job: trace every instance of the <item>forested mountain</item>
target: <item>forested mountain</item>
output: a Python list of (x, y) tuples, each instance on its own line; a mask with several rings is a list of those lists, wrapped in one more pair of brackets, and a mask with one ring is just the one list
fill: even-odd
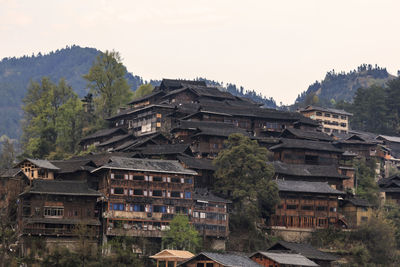
[[(44, 55), (40, 54), (29, 56), (25, 56), (18, 58), (5, 58), (0, 61), (0, 136), (6, 135), (12, 138), (18, 138), (21, 133), (20, 121), (22, 116), (21, 104), (30, 81), (38, 81), (44, 76), (48, 76), (53, 82), (58, 82), (60, 78), (64, 78), (77, 94), (81, 97), (87, 94), (86, 86), (86, 82), (81, 76), (87, 73), (96, 57), (101, 52), (93, 48), (84, 48), (77, 46), (72, 46)], [(134, 90), (143, 83), (142, 78), (128, 73), (127, 78), (131, 86)]]
[(356, 69), (346, 73), (342, 72), (338, 73), (334, 70), (327, 72), (326, 76), (321, 82), (317, 81), (308, 87), (308, 89), (300, 94), (297, 98), (294, 106), (297, 107), (305, 106), (311, 104), (327, 107), (333, 107), (335, 103), (341, 101), (352, 102), (357, 89), (370, 87), (371, 85), (386, 86), (387, 82), (395, 77), (387, 72), (386, 68), (382, 68), (376, 65), (375, 66), (363, 64)]
[[(20, 121), (22, 117), (22, 100), (26, 93), (30, 81), (39, 81), (43, 76), (47, 76), (52, 81), (57, 83), (61, 78), (65, 78), (66, 81), (81, 98), (88, 93), (86, 86), (86, 82), (82, 75), (87, 74), (96, 57), (102, 51), (92, 48), (85, 48), (73, 45), (44, 55), (40, 53), (36, 55), (19, 57), (5, 58), (0, 61), (0, 136), (5, 135), (11, 138), (20, 138), (21, 132)], [(230, 92), (235, 95), (248, 97), (267, 106), (272, 108), (276, 107), (275, 101), (271, 98), (267, 98), (253, 91), (246, 91), (242, 86), (240, 88), (233, 84), (227, 84), (227, 86), (221, 88)], [(132, 90), (136, 90), (145, 81), (139, 76), (133, 75), (128, 72), (126, 77)], [(208, 84), (220, 86), (219, 83), (203, 78)], [(152, 85), (158, 85), (160, 80), (151, 80)], [(180, 78), (178, 77), (165, 77), (168, 78)]]

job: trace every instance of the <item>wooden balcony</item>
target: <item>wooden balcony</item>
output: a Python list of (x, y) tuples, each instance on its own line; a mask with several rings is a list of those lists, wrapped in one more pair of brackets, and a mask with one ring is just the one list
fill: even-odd
[(111, 236), (122, 236), (141, 237), (158, 237), (158, 238), (162, 237), (162, 231), (160, 230), (143, 230), (125, 229), (107, 229), (106, 234), (106, 235)]

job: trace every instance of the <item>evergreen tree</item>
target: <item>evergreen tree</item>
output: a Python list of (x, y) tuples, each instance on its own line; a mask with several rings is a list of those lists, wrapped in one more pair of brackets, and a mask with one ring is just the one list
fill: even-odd
[(1, 153), (0, 158), (0, 168), (6, 169), (14, 167), (13, 166), (13, 164), (16, 156), (14, 146), (12, 142), (12, 141), (7, 138), (5, 138), (5, 140), (2, 145)]

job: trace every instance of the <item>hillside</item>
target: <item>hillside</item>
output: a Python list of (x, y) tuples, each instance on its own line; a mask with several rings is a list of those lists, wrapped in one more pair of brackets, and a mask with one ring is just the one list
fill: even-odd
[(325, 77), (321, 82), (317, 81), (308, 87), (308, 89), (300, 94), (297, 98), (295, 104), (296, 107), (304, 106), (310, 104), (316, 104), (327, 107), (334, 105), (334, 103), (341, 101), (352, 102), (354, 95), (358, 88), (366, 88), (374, 84), (382, 86), (386, 86), (386, 82), (396, 77), (387, 72), (386, 68), (381, 68), (375, 65), (375, 66), (363, 64), (356, 69), (346, 73), (344, 72), (336, 73), (334, 70), (327, 73)]
[[(23, 99), (30, 81), (38, 81), (44, 76), (50, 77), (53, 82), (57, 82), (61, 78), (65, 78), (67, 82), (81, 98), (87, 94), (86, 83), (82, 76), (88, 72), (93, 62), (100, 51), (93, 48), (85, 48), (73, 45), (44, 55), (40, 53), (36, 55), (19, 57), (5, 58), (0, 61), (0, 136), (5, 135), (16, 140), (20, 137), (21, 133), (20, 121), (23, 115), (21, 107)], [(235, 95), (247, 97), (257, 102), (262, 103), (267, 107), (275, 108), (277, 103), (271, 98), (267, 98), (253, 91), (246, 91), (243, 87), (239, 87), (233, 84), (227, 84), (227, 87), (220, 87), (224, 90), (227, 90)], [(128, 72), (126, 77), (133, 91), (139, 86), (144, 83), (143, 79), (139, 76), (133, 75)], [(220, 84), (216, 82), (202, 78), (198, 78), (206, 81), (208, 84), (220, 86)], [(152, 85), (158, 85), (160, 80), (151, 80)]]
[[(30, 81), (38, 81), (44, 76), (50, 77), (55, 83), (61, 78), (65, 78), (67, 82), (75, 91), (81, 97), (87, 93), (85, 80), (81, 76), (87, 73), (96, 57), (100, 51), (93, 48), (82, 48), (78, 46), (72, 46), (44, 55), (41, 54), (29, 56), (24, 56), (20, 58), (5, 58), (0, 61), (0, 136), (6, 135), (12, 138), (18, 138), (21, 133), (20, 122), (22, 115), (21, 105)], [(127, 77), (130, 84), (134, 90), (143, 83), (140, 77), (128, 73)]]

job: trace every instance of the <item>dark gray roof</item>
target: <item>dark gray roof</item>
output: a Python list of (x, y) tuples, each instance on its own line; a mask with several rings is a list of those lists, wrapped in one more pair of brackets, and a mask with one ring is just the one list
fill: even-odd
[(362, 207), (369, 207), (374, 206), (367, 201), (367, 200), (359, 198), (355, 198), (351, 197), (352, 198), (348, 198), (344, 199), (344, 202), (348, 202), (355, 206)]
[(130, 140), (125, 142), (119, 146), (115, 148), (114, 147), (114, 151), (136, 151), (137, 149), (138, 148), (150, 143), (155, 145), (159, 144), (154, 139), (161, 137), (167, 141), (169, 143), (169, 139), (159, 132), (155, 133), (152, 133), (147, 135), (141, 136), (134, 140)]
[(163, 95), (164, 93), (164, 92), (157, 90), (153, 90), (153, 92), (140, 98), (135, 99), (128, 103), (129, 104), (133, 104), (144, 101), (145, 100), (146, 100), (158, 95)]
[(332, 165), (318, 165), (296, 164), (290, 164), (279, 161), (276, 161), (272, 163), (275, 169), (275, 173), (284, 175), (293, 176), (319, 177), (328, 177), (344, 179), (349, 179), (349, 177), (339, 174), (336, 166)]
[(281, 135), (283, 137), (289, 137), (292, 135), (298, 138), (303, 139), (318, 141), (333, 141), (333, 138), (327, 134), (321, 132), (315, 131), (308, 131), (292, 128), (288, 128), (284, 130)]
[(284, 148), (297, 149), (313, 150), (322, 151), (327, 151), (339, 153), (345, 152), (341, 150), (336, 147), (332, 144), (328, 142), (315, 141), (296, 139), (292, 139), (282, 138), (280, 141), (281, 143), (277, 145), (271, 147), (270, 150), (276, 150)]
[(237, 254), (231, 253), (226, 253), (206, 252), (201, 252), (195, 256), (190, 259), (179, 264), (178, 266), (186, 266), (187, 263), (189, 263), (199, 257), (204, 256), (224, 266), (225, 267), (258, 267), (262, 266), (253, 261), (249, 258), (245, 256)]
[(191, 169), (200, 170), (208, 170), (215, 171), (216, 169), (216, 167), (212, 164), (212, 160), (207, 159), (203, 159), (185, 156), (178, 156), (177, 158), (189, 168)]
[(205, 81), (197, 81), (187, 80), (169, 79), (163, 79), (160, 85), (160, 89), (163, 90), (168, 90), (175, 89), (183, 87), (182, 83), (183, 84), (188, 84), (202, 86), (206, 86), (206, 85)]
[(110, 145), (115, 143), (129, 138), (134, 140), (136, 139), (133, 135), (128, 133), (129, 134), (126, 134), (114, 136), (107, 140), (99, 144), (98, 146), (105, 146)]
[(378, 181), (378, 186), (379, 186), (381, 191), (384, 192), (400, 192), (400, 176), (396, 174), (387, 178), (383, 178)]
[(113, 153), (105, 152), (101, 152), (103, 153), (91, 154), (90, 154), (82, 156), (73, 157), (71, 160), (87, 160), (91, 161), (96, 165), (94, 166), (99, 167), (105, 164), (107, 164), (112, 156), (129, 157), (133, 156), (132, 155), (132, 153), (118, 152), (111, 152)]
[(146, 147), (138, 148), (138, 152), (139, 151), (144, 155), (154, 155), (181, 154), (192, 154), (189, 144), (165, 144), (163, 145), (147, 145)]
[(101, 137), (104, 137), (112, 135), (119, 132), (125, 134), (126, 132), (124, 129), (120, 128), (112, 128), (108, 129), (102, 129), (81, 139), (80, 143), (82, 143), (84, 141)]
[(300, 254), (312, 260), (334, 261), (338, 259), (339, 258), (331, 254), (323, 252), (315, 248), (308, 244), (290, 242), (282, 241), (278, 241), (267, 250), (270, 251), (275, 251), (273, 250), (282, 251), (286, 251), (284, 250), (292, 251), (296, 253)]
[(384, 135), (380, 135), (376, 137), (376, 139), (381, 140), (383, 140), (391, 142), (400, 143), (400, 137), (398, 136), (390, 136)]
[(279, 191), (282, 192), (301, 192), (308, 193), (325, 194), (338, 195), (342, 195), (345, 193), (340, 191), (339, 191), (330, 187), (328, 183), (324, 182), (317, 182), (295, 181), (283, 180), (277, 179), (279, 180), (275, 180), (278, 186)]
[(9, 178), (14, 177), (19, 174), (19, 173), (23, 171), (19, 168), (12, 168), (8, 169), (0, 169), (0, 178)]
[(78, 171), (90, 171), (96, 167), (95, 163), (93, 162), (89, 159), (72, 159), (70, 160), (59, 160), (51, 161), (51, 163), (60, 169), (57, 173), (72, 173)]
[(260, 254), (268, 258), (281, 265), (286, 266), (311, 266), (309, 267), (319, 266), (318, 264), (310, 260), (306, 257), (302, 255), (298, 254), (290, 253), (284, 253), (280, 252), (280, 253), (270, 251), (266, 252), (265, 252), (260, 251), (252, 255), (259, 254)]
[(330, 108), (326, 108), (314, 106), (307, 106), (306, 108), (299, 110), (301, 111), (305, 111), (309, 110), (309, 111), (313, 110), (325, 112), (336, 113), (338, 114), (351, 116), (354, 114), (345, 111), (345, 110), (336, 109)]
[(34, 159), (26, 158), (26, 159), (20, 162), (17, 166), (18, 166), (23, 162), (26, 160), (30, 162), (40, 168), (51, 170), (52, 170), (56, 171), (60, 169), (59, 168), (53, 165), (50, 161), (46, 160), (38, 159)]
[(165, 160), (143, 159), (132, 158), (118, 157), (111, 157), (110, 162), (101, 167), (94, 170), (91, 172), (95, 172), (101, 169), (116, 169), (133, 170), (150, 172), (167, 173), (171, 173), (193, 175), (198, 175), (195, 171), (189, 169), (185, 169), (178, 161), (172, 160)]
[(93, 196), (97, 197), (102, 195), (99, 192), (89, 188), (86, 181), (77, 181), (55, 180), (50, 180), (34, 179), (32, 186), (29, 190), (22, 194), (37, 194), (60, 195), (66, 195), (89, 196)]
[(219, 197), (215, 195), (206, 188), (196, 188), (193, 194), (193, 200), (208, 201), (213, 202), (232, 203), (230, 200), (224, 199)]

